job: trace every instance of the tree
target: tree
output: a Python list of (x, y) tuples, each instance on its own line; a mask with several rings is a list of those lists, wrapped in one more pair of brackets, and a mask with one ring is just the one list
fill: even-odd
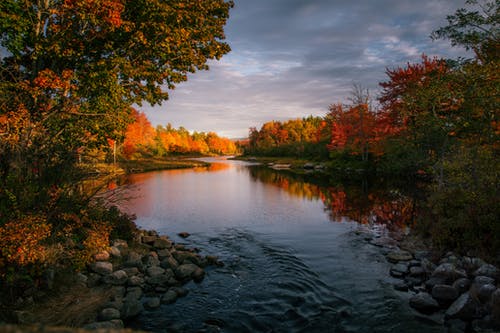
[(484, 63), (494, 60), (498, 60), (500, 53), (500, 29), (499, 25), (500, 17), (500, 2), (497, 0), (488, 1), (484, 0), (467, 0), (466, 3), (472, 8), (460, 8), (452, 15), (447, 16), (448, 25), (438, 29), (431, 34), (432, 39), (449, 39), (453, 46), (459, 45), (464, 47), (468, 50), (473, 50), (477, 59)]

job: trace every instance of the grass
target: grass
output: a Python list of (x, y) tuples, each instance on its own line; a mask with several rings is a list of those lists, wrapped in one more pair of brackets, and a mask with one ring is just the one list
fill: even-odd
[(160, 170), (177, 169), (199, 167), (207, 166), (210, 164), (205, 162), (186, 159), (170, 159), (162, 158), (164, 159), (154, 158), (143, 158), (136, 160), (122, 160), (118, 162), (119, 166), (127, 173), (137, 173)]

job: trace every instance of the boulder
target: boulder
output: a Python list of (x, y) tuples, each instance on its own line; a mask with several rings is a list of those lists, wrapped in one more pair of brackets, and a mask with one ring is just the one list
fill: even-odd
[(500, 273), (499, 269), (496, 267), (490, 264), (483, 264), (472, 274), (475, 276), (486, 276), (491, 278), (496, 279), (499, 277)]
[(145, 244), (152, 245), (153, 245), (156, 240), (157, 240), (157, 236), (147, 235), (143, 235), (141, 239), (141, 242)]
[(161, 306), (161, 302), (159, 297), (151, 297), (153, 298), (148, 298), (144, 304), (144, 306), (145, 308), (150, 310), (155, 309)]
[(121, 258), (122, 256), (120, 249), (116, 246), (112, 246), (109, 251), (110, 255), (115, 258)]
[(110, 258), (110, 253), (106, 251), (102, 251), (94, 255), (94, 259), (97, 261), (108, 261)]
[(176, 292), (172, 290), (168, 290), (162, 297), (161, 300), (162, 303), (166, 304), (170, 304), (175, 302), (178, 296)]
[(109, 321), (115, 319), (120, 319), (120, 311), (115, 308), (105, 308), (99, 313), (99, 317), (100, 321)]
[(159, 238), (154, 241), (153, 246), (154, 247), (157, 249), (168, 249), (172, 247), (172, 242), (167, 239), (163, 238)]
[(139, 273), (139, 269), (136, 267), (125, 267), (121, 269), (126, 272), (129, 277), (140, 274)]
[(454, 282), (452, 286), (457, 290), (459, 294), (463, 294), (464, 292), (468, 291), (471, 285), (471, 281), (467, 278), (460, 278)]
[(407, 251), (402, 250), (399, 250), (390, 252), (386, 255), (386, 259), (390, 262), (393, 263), (397, 263), (401, 261), (409, 261), (413, 259), (413, 257), (411, 253)]
[(161, 261), (165, 259), (166, 258), (171, 256), (171, 253), (169, 249), (161, 249), (157, 250), (158, 257), (160, 260)]
[(158, 266), (160, 265), (160, 261), (156, 252), (150, 252), (149, 254), (145, 255), (142, 259), (143, 264), (147, 267), (153, 267)]
[(177, 234), (179, 235), (178, 236), (182, 238), (187, 238), (191, 235), (187, 232), (181, 232)]
[(161, 267), (166, 269), (170, 268), (174, 270), (179, 266), (179, 264), (175, 258), (171, 256), (169, 256), (162, 260), (160, 264)]
[(445, 280), (445, 284), (450, 284), (450, 285), (455, 281), (460, 278), (465, 278), (468, 276), (467, 275), (464, 270), (458, 269), (456, 265), (451, 263), (443, 263), (438, 266), (433, 272), (431, 276), (431, 277), (440, 278)]
[(141, 288), (139, 287), (131, 287), (127, 289), (126, 298), (128, 300), (138, 300), (142, 297), (143, 293)]
[(409, 301), (410, 306), (420, 312), (428, 314), (432, 313), (438, 310), (439, 309), (439, 305), (435, 299), (429, 294), (424, 292), (421, 292), (411, 297)]
[(127, 298), (124, 303), (122, 309), (121, 314), (121, 318), (123, 319), (127, 319), (135, 317), (141, 313), (144, 309), (142, 304), (139, 300), (130, 298), (131, 299)]
[(457, 290), (457, 289), (452, 286), (448, 285), (438, 284), (432, 288), (432, 297), (437, 300), (440, 304), (444, 305), (448, 305), (450, 304), (458, 298), (459, 294)]
[(392, 266), (390, 270), (390, 275), (396, 278), (402, 278), (407, 274), (408, 270), (408, 265), (404, 263), (399, 263), (397, 264)]
[(409, 270), (409, 276), (414, 277), (421, 277), (425, 276), (425, 270), (420, 266), (411, 266)]
[(192, 277), (192, 276), (196, 271), (200, 269), (199, 267), (193, 264), (182, 264), (175, 270), (175, 274), (179, 279), (184, 280)]
[(112, 273), (113, 271), (113, 266), (110, 262), (104, 261), (97, 261), (99, 262), (94, 262), (89, 265), (89, 268), (91, 271), (101, 275), (108, 275)]
[(456, 318), (466, 321), (470, 321), (476, 317), (479, 311), (480, 304), (469, 294), (471, 293), (466, 292), (460, 296), (457, 300), (455, 300), (447, 310), (445, 314), (446, 317), (451, 319)]
[(127, 283), (128, 286), (139, 286), (143, 285), (145, 281), (144, 280), (142, 277), (135, 275), (128, 278)]
[(153, 277), (158, 275), (162, 275), (165, 273), (165, 269), (162, 268), (157, 266), (152, 266), (147, 269), (146, 272), (148, 276)]
[(492, 284), (485, 284), (480, 287), (477, 292), (477, 296), (481, 303), (485, 304), (489, 302), (492, 297), (493, 293), (495, 292), (497, 288)]
[(173, 287), (169, 289), (173, 291), (177, 294), (178, 297), (186, 297), (184, 296), (188, 295), (189, 291), (188, 289), (181, 287)]
[(127, 273), (123, 270), (118, 270), (104, 277), (104, 282), (108, 284), (115, 285), (125, 285), (128, 279), (128, 277)]

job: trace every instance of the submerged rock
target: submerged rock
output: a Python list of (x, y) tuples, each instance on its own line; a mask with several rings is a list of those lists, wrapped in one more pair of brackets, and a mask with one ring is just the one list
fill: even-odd
[(429, 294), (424, 292), (421, 292), (411, 297), (409, 301), (410, 306), (417, 310), (417, 311), (428, 314), (428, 313), (432, 313), (438, 310), (439, 309), (439, 305), (435, 299)]

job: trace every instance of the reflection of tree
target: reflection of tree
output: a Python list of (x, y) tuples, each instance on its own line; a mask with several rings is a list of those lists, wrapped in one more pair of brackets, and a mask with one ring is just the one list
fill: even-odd
[(396, 229), (411, 225), (415, 212), (415, 200), (412, 196), (406, 195), (398, 189), (381, 184), (377, 186), (373, 186), (368, 189), (360, 184), (340, 184), (332, 186), (326, 186), (328, 179), (315, 177), (303, 176), (282, 172), (277, 172), (268, 168), (260, 167), (252, 167), (250, 173), (252, 178), (279, 187), (293, 196), (322, 201), (331, 220), (336, 222), (349, 221), (354, 221), (364, 224), (384, 224), (390, 229)]

